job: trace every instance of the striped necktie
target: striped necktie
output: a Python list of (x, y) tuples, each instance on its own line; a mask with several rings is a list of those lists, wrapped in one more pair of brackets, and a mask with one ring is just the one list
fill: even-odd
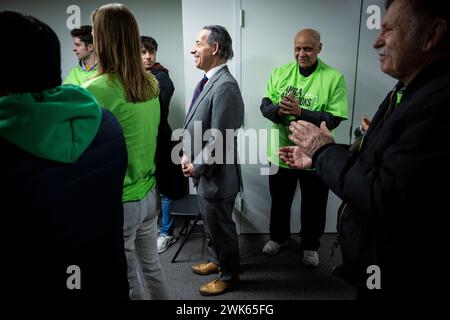
[(202, 91), (204, 87), (204, 86), (208, 80), (208, 79), (205, 75), (198, 84), (194, 92), (194, 94), (189, 108), (189, 112), (188, 113), (192, 110), (191, 109), (195, 103), (195, 102)]

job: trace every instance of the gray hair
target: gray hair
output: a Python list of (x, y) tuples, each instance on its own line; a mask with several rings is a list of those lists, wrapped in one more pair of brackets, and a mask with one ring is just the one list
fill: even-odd
[(202, 28), (211, 32), (207, 40), (209, 45), (212, 45), (213, 43), (217, 43), (219, 47), (219, 56), (224, 59), (228, 60), (232, 59), (234, 55), (232, 47), (232, 41), (231, 37), (225, 27), (218, 25), (209, 25)]
[[(450, 6), (448, 0), (409, 0), (403, 2), (409, 6), (413, 14), (410, 18), (413, 26), (418, 26), (416, 32), (422, 32), (419, 22), (424, 23), (428, 23), (427, 18), (433, 18), (431, 19), (441, 18), (446, 22), (447, 26), (447, 31), (443, 41), (447, 48), (450, 46)], [(386, 10), (391, 6), (393, 2), (398, 1), (399, 0), (386, 0), (385, 4)]]

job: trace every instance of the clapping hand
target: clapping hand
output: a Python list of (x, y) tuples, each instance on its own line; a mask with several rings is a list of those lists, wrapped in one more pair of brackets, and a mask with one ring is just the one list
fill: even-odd
[(299, 146), (302, 152), (307, 156), (311, 158), (318, 149), (324, 145), (334, 143), (334, 139), (331, 133), (326, 126), (326, 122), (322, 121), (320, 128), (311, 123), (304, 121), (300, 120), (296, 122), (291, 122), (290, 129), (292, 133), (289, 138), (295, 145)]
[(288, 147), (283, 147), (279, 149), (279, 153), (280, 159), (286, 163), (290, 168), (297, 169), (307, 169), (311, 168), (312, 164), (312, 159), (305, 154), (301, 150), (298, 146), (286, 146)]
[(301, 108), (299, 108), (299, 101), (295, 98), (294, 97), (292, 92), (288, 95), (284, 96), (282, 100), (279, 105), (279, 115), (284, 116), (291, 116), (300, 117), (301, 112)]

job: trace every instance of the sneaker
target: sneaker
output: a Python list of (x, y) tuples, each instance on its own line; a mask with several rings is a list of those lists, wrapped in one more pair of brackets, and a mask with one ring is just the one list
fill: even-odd
[(158, 236), (157, 241), (157, 249), (158, 253), (162, 253), (166, 251), (171, 245), (175, 243), (176, 239), (175, 237), (163, 234), (162, 234)]
[(279, 252), (280, 248), (284, 247), (288, 244), (288, 240), (282, 243), (280, 243), (270, 240), (264, 246), (262, 251), (266, 254), (271, 256), (276, 254)]
[(319, 257), (317, 251), (311, 250), (305, 250), (303, 253), (303, 264), (306, 266), (311, 266), (315, 267), (319, 265)]

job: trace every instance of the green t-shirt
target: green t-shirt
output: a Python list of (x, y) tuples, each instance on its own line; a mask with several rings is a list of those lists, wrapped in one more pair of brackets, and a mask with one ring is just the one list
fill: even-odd
[(124, 183), (123, 202), (136, 201), (142, 200), (156, 185), (156, 180), (154, 176), (156, 166), (155, 161), (158, 127), (160, 120), (160, 109), (158, 97), (144, 102), (137, 103), (127, 102), (125, 99), (125, 92), (121, 83), (116, 75), (105, 74), (86, 82), (83, 86), (95, 96), (101, 106), (111, 111), (116, 117), (120, 123), (124, 132), (128, 156), (128, 164)]
[(69, 73), (68, 75), (63, 82), (63, 84), (72, 84), (81, 86), (83, 84), (89, 80), (95, 77), (96, 73), (96, 68), (94, 68), (88, 71), (84, 70), (79, 66), (75, 66), (77, 67), (72, 68)]
[[(277, 68), (272, 71), (265, 93), (265, 97), (269, 98), (273, 104), (278, 105), (284, 96), (289, 94), (292, 90), (295, 98), (299, 100), (301, 108), (313, 111), (326, 112), (344, 119), (348, 118), (348, 101), (345, 81), (343, 75), (320, 60), (319, 58), (316, 70), (306, 78), (300, 74), (298, 63), (295, 61)], [(289, 129), (290, 122), (296, 119), (292, 116), (286, 117), (282, 123), (274, 123), (270, 137), (268, 148), (268, 153), (269, 161), (284, 168), (289, 168), (286, 164), (279, 159), (278, 152), (279, 147), (293, 145), (287, 136), (291, 133)], [(278, 147), (275, 143), (277, 138), (276, 133), (278, 131)]]

